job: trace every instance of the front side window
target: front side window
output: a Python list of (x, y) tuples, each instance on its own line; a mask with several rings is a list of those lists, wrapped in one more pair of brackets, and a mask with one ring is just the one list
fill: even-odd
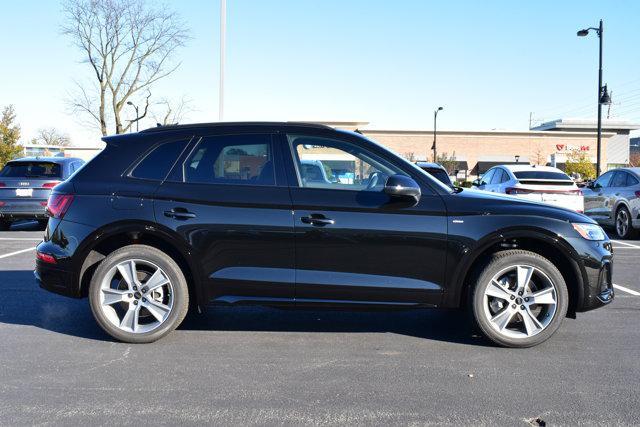
[(617, 172), (614, 176), (611, 182), (610, 187), (625, 187), (627, 182), (627, 174), (624, 172)]
[(594, 187), (599, 188), (601, 188), (608, 187), (611, 180), (613, 176), (613, 172), (607, 172), (607, 173), (603, 175), (599, 178), (596, 181)]
[(271, 135), (267, 134), (249, 134), (245, 135), (224, 135), (205, 137), (198, 144), (183, 165), (183, 173), (184, 181), (190, 183), (219, 184), (254, 185), (275, 185), (275, 179)]
[(485, 185), (490, 183), (496, 171), (496, 169), (491, 169), (482, 176), (481, 181), (481, 185)]
[(356, 145), (343, 141), (320, 137), (299, 135), (289, 135), (288, 138), (296, 159), (300, 186), (307, 188), (317, 188), (358, 191), (382, 191), (388, 177), (397, 174), (407, 175), (398, 168), (374, 154), (367, 151)]

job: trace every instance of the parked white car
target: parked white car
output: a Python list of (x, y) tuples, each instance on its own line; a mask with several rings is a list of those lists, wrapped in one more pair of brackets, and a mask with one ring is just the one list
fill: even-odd
[(550, 204), (574, 210), (580, 213), (584, 213), (584, 200), (583, 193), (569, 176), (559, 169), (552, 167), (523, 164), (524, 165), (501, 165), (491, 168), (480, 178), (473, 183), (480, 190), (505, 194), (526, 199)]

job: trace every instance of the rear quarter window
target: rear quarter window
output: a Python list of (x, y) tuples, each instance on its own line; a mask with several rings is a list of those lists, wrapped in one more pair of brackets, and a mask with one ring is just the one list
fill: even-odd
[(189, 141), (182, 140), (180, 141), (174, 141), (161, 144), (152, 149), (134, 168), (130, 174), (131, 177), (143, 179), (162, 181), (166, 177), (173, 165), (180, 156)]

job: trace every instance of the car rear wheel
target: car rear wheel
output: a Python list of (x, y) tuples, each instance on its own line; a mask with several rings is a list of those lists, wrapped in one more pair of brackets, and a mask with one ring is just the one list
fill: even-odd
[(494, 254), (480, 273), (471, 298), (471, 308), (474, 319), (478, 327), (487, 338), (497, 344), (508, 347), (530, 347), (544, 342), (557, 330), (566, 314), (568, 305), (568, 291), (563, 277), (556, 267), (547, 259), (533, 252), (521, 250), (510, 250)]
[(3, 220), (1, 220), (0, 223), (0, 231), (6, 231), (10, 229), (11, 223), (11, 222)]
[(97, 322), (109, 335), (121, 341), (132, 343), (144, 343), (156, 341), (176, 328), (183, 320), (187, 313), (189, 301), (188, 289), (185, 277), (178, 265), (167, 254), (153, 247), (142, 245), (130, 245), (117, 250), (107, 256), (96, 270), (90, 283), (89, 298), (92, 311)]
[(615, 224), (615, 229), (617, 236), (621, 239), (626, 239), (631, 238), (634, 233), (632, 226), (631, 220), (631, 216), (628, 209), (624, 206), (622, 206), (616, 211)]

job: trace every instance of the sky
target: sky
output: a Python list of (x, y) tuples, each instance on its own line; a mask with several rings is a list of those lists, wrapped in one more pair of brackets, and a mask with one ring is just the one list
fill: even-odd
[[(434, 108), (444, 106), (438, 117), (438, 128), (450, 130), (527, 130), (531, 113), (534, 124), (562, 117), (593, 118), (596, 112), (598, 41), (595, 33), (580, 39), (575, 32), (604, 20), (604, 79), (612, 93), (611, 117), (640, 121), (640, 1), (579, 1), (275, 0), (228, 0), (225, 120), (290, 120), (367, 121), (373, 129), (432, 129)], [(39, 128), (54, 127), (70, 135), (74, 146), (93, 146), (99, 143), (100, 133), (67, 107), (75, 82), (92, 78), (81, 54), (59, 30), (64, 21), (61, 0), (1, 0), (2, 65), (0, 69), (0, 107), (13, 103), (25, 142), (33, 138)], [(153, 88), (153, 99), (189, 99), (189, 110), (185, 122), (217, 121), (218, 117), (219, 45), (219, 0), (146, 1), (151, 6), (175, 9), (190, 30), (191, 40), (174, 57), (180, 69)], [(156, 122), (149, 118), (141, 127), (151, 126)], [(131, 107), (125, 118), (134, 117)]]

